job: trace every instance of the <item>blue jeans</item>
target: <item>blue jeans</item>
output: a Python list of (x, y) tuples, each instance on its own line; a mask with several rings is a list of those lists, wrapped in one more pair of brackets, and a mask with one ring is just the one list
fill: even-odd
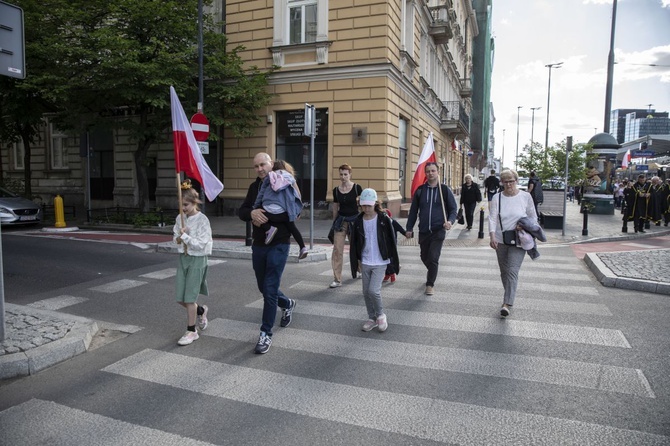
[(279, 289), (282, 274), (287, 261), (289, 250), (289, 244), (279, 244), (268, 246), (252, 246), (252, 263), (256, 278), (259, 291), (263, 294), (264, 301), (261, 330), (269, 336), (272, 336), (272, 328), (274, 325), (278, 306), (281, 308), (288, 308), (290, 304), (289, 300)]

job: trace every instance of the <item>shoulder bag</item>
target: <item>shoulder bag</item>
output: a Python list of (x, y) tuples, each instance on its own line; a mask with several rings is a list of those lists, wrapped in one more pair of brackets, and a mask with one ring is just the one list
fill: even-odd
[(500, 226), (502, 233), (503, 238), (503, 242), (505, 245), (516, 246), (517, 244), (517, 237), (516, 230), (503, 230), (502, 220), (500, 215), (501, 207), (501, 203), (502, 191), (499, 194), (499, 205), (498, 214)]

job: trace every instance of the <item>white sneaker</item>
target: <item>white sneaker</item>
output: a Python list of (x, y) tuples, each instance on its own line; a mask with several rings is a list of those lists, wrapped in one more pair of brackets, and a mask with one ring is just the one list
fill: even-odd
[(206, 305), (201, 306), (203, 307), (204, 311), (202, 315), (198, 315), (197, 318), (197, 322), (199, 330), (203, 331), (207, 328), (208, 324), (207, 313), (208, 315), (208, 306)]
[(341, 287), (341, 282), (335, 281), (333, 281), (329, 286), (330, 288), (334, 288)]
[(178, 345), (183, 346), (191, 344), (191, 343), (196, 340), (200, 338), (197, 332), (193, 331), (188, 331), (178, 340)]
[(378, 326), (377, 321), (372, 319), (368, 319), (370, 320), (365, 321), (363, 325), (362, 326), (362, 331), (368, 332)]
[(388, 324), (386, 315), (382, 314), (377, 318), (376, 323), (378, 327), (378, 331), (380, 332), (384, 332), (388, 328)]

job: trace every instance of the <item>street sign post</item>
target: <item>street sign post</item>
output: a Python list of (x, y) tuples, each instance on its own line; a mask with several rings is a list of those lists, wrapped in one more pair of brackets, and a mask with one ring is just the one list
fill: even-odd
[(654, 156), (654, 152), (648, 151), (633, 151), (635, 152), (631, 152), (631, 157), (652, 157)]
[(191, 125), (196, 140), (200, 149), (201, 153), (205, 154), (209, 154), (209, 145), (208, 141), (209, 135), (209, 122), (205, 115), (201, 112), (197, 112), (191, 119)]
[(24, 33), (23, 10), (16, 6), (0, 1), (0, 75), (21, 79), (25, 79), (26, 75), (25, 66), (25, 54)]

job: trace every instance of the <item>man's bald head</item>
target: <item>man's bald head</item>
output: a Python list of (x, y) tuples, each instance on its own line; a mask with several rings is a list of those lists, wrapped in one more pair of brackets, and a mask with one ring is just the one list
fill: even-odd
[(259, 178), (264, 179), (267, 175), (272, 169), (272, 160), (269, 154), (261, 152), (256, 154), (253, 161), (253, 166)]

